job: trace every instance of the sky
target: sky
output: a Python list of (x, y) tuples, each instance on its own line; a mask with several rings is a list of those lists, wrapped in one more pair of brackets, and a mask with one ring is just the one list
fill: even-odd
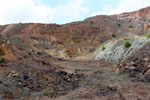
[(76, 21), (81, 21), (85, 19), (86, 18), (98, 15), (107, 15), (118, 14), (120, 13), (134, 11), (145, 7), (150, 6), (150, 0), (0, 0), (0, 25), (15, 23), (31, 23), (29, 22), (38, 23), (53, 23), (62, 24), (71, 22)]

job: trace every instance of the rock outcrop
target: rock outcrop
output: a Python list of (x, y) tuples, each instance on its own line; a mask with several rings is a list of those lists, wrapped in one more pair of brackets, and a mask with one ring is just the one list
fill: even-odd
[(139, 49), (143, 47), (144, 45), (150, 41), (149, 39), (135, 38), (137, 39), (132, 39), (130, 40), (131, 44), (131, 46), (129, 47), (125, 47), (125, 40), (116, 40), (108, 41), (105, 43), (104, 44), (104, 45), (106, 49), (103, 52), (102, 47), (101, 45), (94, 53), (96, 56), (96, 58), (94, 59), (99, 60), (105, 60), (107, 62), (111, 62), (118, 63), (125, 60), (133, 54)]
[(125, 61), (118, 65), (119, 66), (123, 68), (124, 68), (124, 69), (125, 72), (129, 72), (130, 74), (130, 76), (132, 79), (138, 81), (136, 80), (141, 81), (145, 81), (149, 82), (150, 80), (150, 62), (149, 64), (150, 60), (150, 42), (149, 42), (145, 45), (134, 54), (131, 56)]

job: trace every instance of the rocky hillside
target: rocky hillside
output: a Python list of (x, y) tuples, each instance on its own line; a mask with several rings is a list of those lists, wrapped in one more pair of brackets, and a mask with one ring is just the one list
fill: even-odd
[(119, 37), (123, 35), (135, 34), (138, 35), (144, 35), (149, 29), (150, 31), (150, 26), (149, 22), (150, 18), (150, 14), (148, 13), (150, 8), (148, 7), (135, 12), (128, 13), (124, 13), (119, 15), (107, 16), (97, 16), (90, 18), (88, 18), (83, 21), (72, 23), (62, 25), (52, 24), (32, 24), (34, 23), (28, 24), (13, 24), (2, 26), (0, 26), (0, 32), (1, 34), (18, 35), (30, 35), (32, 36), (47, 35), (52, 38), (49, 38), (49, 41), (53, 42), (55, 42), (50, 45), (61, 45), (67, 47), (70, 43), (72, 47), (73, 45), (77, 46), (78, 44), (89, 45), (96, 46), (100, 43), (102, 43), (107, 40), (112, 38), (112, 36), (111, 36), (113, 33), (117, 35), (117, 37)]
[[(148, 41), (149, 43), (150, 41), (149, 39), (135, 38), (137, 39), (130, 40), (131, 44), (131, 46), (130, 47), (126, 47), (125, 44), (125, 40), (110, 41), (103, 44), (105, 45), (101, 46), (93, 53), (96, 55), (95, 58), (97, 60), (105, 60), (107, 62), (111, 62), (118, 63), (125, 60), (133, 54), (139, 49), (144, 47), (146, 43), (147, 45)], [(107, 49), (106, 50), (102, 50), (102, 48), (103, 46)]]
[(150, 30), (150, 6), (134, 12), (108, 16), (104, 15), (96, 16), (86, 19), (82, 21), (69, 23), (61, 25), (53, 24), (29, 23), (23, 24), (23, 23), (0, 26), (0, 100), (50, 100), (55, 98), (57, 100), (111, 100), (134, 100), (132, 99), (141, 100), (150, 100), (149, 91), (150, 93), (150, 75), (149, 60), (150, 36), (146, 36)]
[[(26, 24), (19, 23), (21, 24), (13, 24), (2, 26), (0, 26), (0, 34), (9, 36), (10, 37), (16, 37), (20, 40), (25, 42), (25, 44), (33, 45), (34, 47), (38, 45), (41, 45), (38, 47), (42, 47), (42, 49), (48, 49), (45, 51), (50, 51), (51, 56), (57, 55), (54, 53), (59, 51), (62, 52), (64, 51), (67, 52), (67, 58), (64, 59), (66, 59), (74, 57), (81, 55), (85, 55), (94, 51), (96, 48), (107, 40), (109, 40), (114, 39), (113, 35), (115, 35), (116, 40), (122, 37), (134, 36), (132, 37), (144, 36), (149, 30), (150, 32), (150, 22), (149, 14), (148, 12), (150, 8), (148, 7), (135, 12), (119, 14), (120, 15), (104, 16), (97, 16), (85, 19), (84, 21), (76, 22), (71, 23), (62, 25), (52, 24), (36, 24), (32, 23)], [(62, 55), (65, 56), (64, 52)]]

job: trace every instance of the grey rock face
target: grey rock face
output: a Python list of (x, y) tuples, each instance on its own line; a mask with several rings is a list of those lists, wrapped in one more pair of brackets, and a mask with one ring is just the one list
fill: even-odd
[(104, 60), (110, 62), (118, 63), (125, 60), (126, 59), (134, 53), (137, 52), (135, 51), (141, 48), (147, 43), (148, 43), (149, 40), (147, 39), (139, 38), (135, 38), (137, 39), (128, 40), (131, 42), (131, 46), (127, 48), (127, 47), (124, 46), (124, 42), (123, 38), (122, 40), (113, 40), (105, 42), (104, 45), (106, 48), (107, 49), (103, 51), (101, 50), (102, 46), (99, 47), (94, 53), (96, 57), (94, 58), (97, 60)]

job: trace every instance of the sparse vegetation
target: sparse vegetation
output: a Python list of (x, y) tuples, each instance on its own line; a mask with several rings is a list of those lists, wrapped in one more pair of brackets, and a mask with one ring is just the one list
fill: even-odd
[(74, 69), (76, 72), (79, 71), (81, 70), (77, 68)]
[(131, 44), (128, 40), (127, 38), (123, 39), (125, 40), (125, 47), (130, 47), (131, 45)]
[(103, 45), (101, 49), (103, 51), (107, 48)]
[(116, 37), (116, 35), (114, 34), (112, 34), (112, 37)]
[(95, 73), (102, 74), (103, 72), (103, 71), (99, 69), (94, 72)]
[(123, 39), (126, 41), (129, 39), (125, 38)]
[(7, 38), (11, 37), (9, 36), (11, 35), (7, 34)]
[(117, 24), (117, 25), (120, 29), (121, 25), (121, 24)]
[(30, 38), (32, 39), (36, 39), (32, 36)]
[(133, 28), (133, 26), (131, 25), (129, 25), (128, 28)]
[(150, 38), (150, 32), (147, 32), (146, 37), (146, 38)]

